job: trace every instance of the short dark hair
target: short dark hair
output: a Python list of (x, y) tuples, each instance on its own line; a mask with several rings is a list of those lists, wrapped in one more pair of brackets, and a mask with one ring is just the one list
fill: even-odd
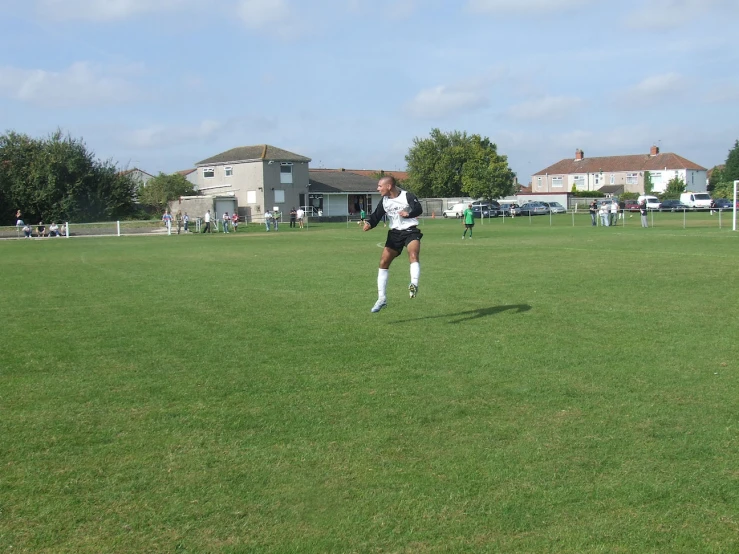
[(382, 177), (381, 177), (380, 181), (389, 181), (392, 187), (396, 187), (397, 186), (397, 182), (394, 176), (390, 175), (386, 175)]

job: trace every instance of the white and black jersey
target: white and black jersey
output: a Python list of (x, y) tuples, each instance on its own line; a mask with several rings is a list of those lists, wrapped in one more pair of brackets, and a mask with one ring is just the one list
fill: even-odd
[[(369, 223), (373, 229), (383, 218), (386, 215), (388, 219), (390, 230), (406, 230), (418, 226), (418, 218), (423, 212), (419, 199), (412, 193), (402, 189), (396, 198), (383, 197), (381, 201), (368, 219)], [(398, 214), (404, 211), (408, 213), (408, 217), (403, 217)]]

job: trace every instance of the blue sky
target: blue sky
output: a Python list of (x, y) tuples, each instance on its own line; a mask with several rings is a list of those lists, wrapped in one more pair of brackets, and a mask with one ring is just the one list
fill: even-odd
[(648, 152), (652, 143), (709, 168), (724, 161), (739, 134), (739, 48), (736, 37), (739, 3), (735, 0), (457, 0), (209, 0), (0, 0), (0, 15), (5, 23), (0, 40), (0, 109), (2, 128), (40, 137), (60, 128), (85, 141), (98, 157), (154, 173), (190, 168), (198, 161), (233, 147), (268, 143), (312, 158), (311, 167), (401, 170), (414, 137), (426, 137), (433, 127), (481, 134), (493, 140), (525, 184), (531, 174), (582, 149), (587, 157)]

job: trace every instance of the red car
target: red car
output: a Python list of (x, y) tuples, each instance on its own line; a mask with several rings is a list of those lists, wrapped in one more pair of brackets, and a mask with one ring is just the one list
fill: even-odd
[(633, 200), (625, 200), (623, 209), (627, 211), (639, 211), (639, 206), (637, 202)]

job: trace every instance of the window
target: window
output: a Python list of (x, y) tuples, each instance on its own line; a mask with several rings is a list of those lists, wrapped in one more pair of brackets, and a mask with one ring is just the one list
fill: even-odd
[(256, 191), (247, 191), (247, 204), (256, 204), (257, 200)]
[(284, 203), (285, 201), (285, 191), (283, 190), (274, 190), (274, 197), (275, 203)]
[(537, 185), (540, 190), (542, 187), (542, 181), (541, 177), (538, 177), (538, 181)]
[(611, 174), (610, 177), (610, 184), (613, 185), (615, 184), (615, 174)]
[(637, 173), (627, 173), (626, 180), (626, 184), (630, 184), (634, 185), (638, 183), (638, 177)]
[(203, 177), (206, 178), (212, 178), (215, 176), (215, 172), (214, 168), (203, 168)]
[(582, 175), (576, 175), (573, 179), (573, 185), (574, 183), (576, 189), (579, 190), (584, 190), (585, 188), (585, 177)]
[(228, 177), (233, 175), (233, 170), (232, 166), (225, 166), (224, 171), (225, 169), (225, 176), (227, 176)]
[(552, 187), (555, 188), (562, 188), (563, 186), (563, 177), (559, 176), (560, 177), (552, 177)]
[(292, 163), (286, 162), (282, 162), (280, 166), (280, 184), (292, 184), (293, 182), (292, 168)]

